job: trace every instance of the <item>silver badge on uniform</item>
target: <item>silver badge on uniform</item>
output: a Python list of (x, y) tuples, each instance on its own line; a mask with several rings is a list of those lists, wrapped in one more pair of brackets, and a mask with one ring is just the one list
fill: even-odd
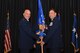
[(53, 22), (50, 22), (49, 26), (52, 26), (53, 24)]

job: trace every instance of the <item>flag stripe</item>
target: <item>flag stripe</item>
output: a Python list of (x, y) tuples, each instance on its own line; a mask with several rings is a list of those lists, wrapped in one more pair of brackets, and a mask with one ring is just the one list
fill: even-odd
[(5, 43), (7, 47), (7, 50), (9, 46), (8, 45), (8, 41), (6, 36), (8, 35), (5, 35), (5, 41), (6, 39)]
[(7, 30), (7, 32), (9, 43), (10, 48), (11, 46), (10, 35), (9, 30)]
[[(8, 47), (7, 48), (7, 44), (5, 44), (5, 51), (6, 51)], [(6, 43), (6, 42), (5, 41), (5, 43)]]
[(9, 29), (5, 30), (5, 35), (4, 46), (5, 47), (4, 50), (6, 53), (11, 49), (11, 43), (9, 30), (7, 30)]

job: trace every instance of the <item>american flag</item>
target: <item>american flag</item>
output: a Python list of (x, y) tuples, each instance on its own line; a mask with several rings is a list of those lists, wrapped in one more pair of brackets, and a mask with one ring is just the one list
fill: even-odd
[(10, 34), (9, 21), (9, 13), (7, 13), (7, 17), (8, 15), (7, 19), (7, 23), (5, 33), (4, 46), (4, 53), (9, 53), (7, 52), (11, 51), (11, 41)]

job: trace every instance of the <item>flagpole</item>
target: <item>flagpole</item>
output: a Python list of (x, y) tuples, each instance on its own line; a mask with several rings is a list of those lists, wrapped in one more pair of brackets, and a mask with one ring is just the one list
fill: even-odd
[(37, 43), (38, 44), (40, 44), (41, 48), (41, 53), (44, 53), (44, 49), (42, 48), (44, 48), (43, 44), (44, 46), (43, 41), (43, 36), (39, 36), (41, 37), (39, 42), (38, 40)]
[(75, 50), (75, 45), (72, 43), (74, 42), (71, 43), (74, 49), (74, 53), (76, 53)]
[[(45, 32), (42, 32), (46, 29), (44, 27), (45, 23), (45, 20), (42, 7), (41, 2), (42, 1), (38, 0), (38, 10), (39, 8), (38, 12), (38, 16), (39, 20), (38, 19), (39, 23), (38, 22), (39, 26), (39, 31), (40, 29), (43, 34)], [(44, 46), (43, 41), (44, 35), (40, 35), (40, 43), (41, 49), (41, 53), (44, 53), (43, 46)]]
[[(37, 41), (37, 44), (40, 44), (41, 48), (41, 53), (44, 53), (44, 45), (43, 38), (44, 38), (42, 34), (39, 38), (40, 38), (40, 41)], [(43, 26), (45, 29), (44, 25), (39, 25), (39, 29), (42, 31), (44, 31)], [(40, 32), (40, 31), (36, 33), (38, 34), (42, 33)]]
[[(74, 49), (74, 53), (76, 53), (75, 49), (76, 50), (74, 43), (73, 45)], [(76, 16), (75, 12), (74, 15), (75, 16)]]
[(74, 52), (75, 53), (77, 52), (75, 50), (76, 50), (74, 46)]
[[(43, 43), (39, 44), (41, 45), (41, 53), (43, 53)], [(41, 42), (43, 42), (43, 37), (42, 35)]]

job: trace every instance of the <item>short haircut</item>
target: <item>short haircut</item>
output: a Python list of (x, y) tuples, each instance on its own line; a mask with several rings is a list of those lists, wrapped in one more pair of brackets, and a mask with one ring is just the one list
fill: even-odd
[(58, 13), (56, 9), (55, 8), (51, 8), (49, 11), (49, 13), (52, 9), (56, 14), (57, 17), (58, 15)]
[(30, 12), (30, 9), (25, 9), (24, 11), (25, 13), (25, 10), (29, 10)]
[(57, 13), (57, 11), (53, 8), (52, 7), (49, 11), (53, 10), (53, 11)]
[(23, 14), (25, 11), (25, 10), (29, 10), (32, 11), (28, 8), (24, 8), (22, 11)]

